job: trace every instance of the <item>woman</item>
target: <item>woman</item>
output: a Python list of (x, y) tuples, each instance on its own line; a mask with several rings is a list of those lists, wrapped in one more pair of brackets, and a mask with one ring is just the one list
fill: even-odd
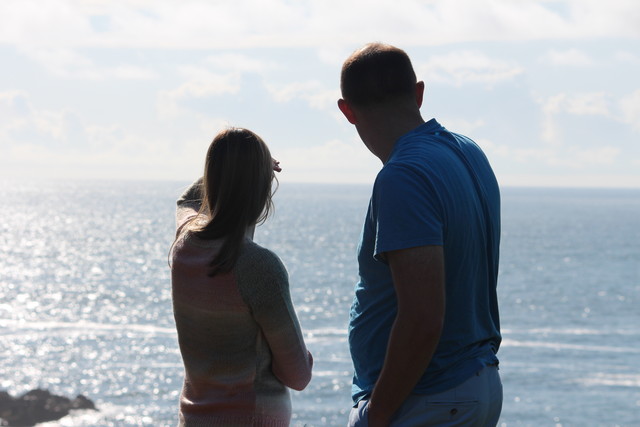
[(171, 266), (174, 313), (180, 348), (185, 368), (185, 378), (180, 401), (180, 425), (269, 426), (289, 426), (291, 406), (288, 388), (303, 390), (311, 379), (312, 357), (306, 348), (290, 297), (287, 272), (276, 254), (252, 242), (255, 225), (264, 222), (272, 206), (272, 182), (275, 171), (281, 171), (262, 139), (249, 130), (233, 128), (223, 131), (216, 136), (210, 146), (206, 157), (204, 177), (194, 183), (178, 201), (176, 239), (172, 247)]

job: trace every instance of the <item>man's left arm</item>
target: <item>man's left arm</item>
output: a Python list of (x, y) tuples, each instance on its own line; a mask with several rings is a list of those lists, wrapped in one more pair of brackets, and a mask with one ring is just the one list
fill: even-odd
[(443, 325), (445, 308), (445, 288), (444, 255), (442, 246), (422, 246), (384, 253), (390, 267), (397, 298), (398, 310), (390, 335), (384, 365), (369, 402), (369, 423), (371, 427), (388, 426), (391, 418), (411, 392), (427, 368), (438, 344)]

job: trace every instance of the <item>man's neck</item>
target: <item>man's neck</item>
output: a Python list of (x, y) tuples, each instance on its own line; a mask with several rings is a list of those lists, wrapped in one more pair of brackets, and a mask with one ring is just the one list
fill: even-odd
[(418, 110), (411, 114), (395, 114), (397, 115), (371, 113), (362, 123), (358, 125), (358, 131), (365, 144), (373, 154), (381, 160), (383, 164), (386, 163), (393, 150), (395, 144), (400, 137), (413, 130), (425, 123)]

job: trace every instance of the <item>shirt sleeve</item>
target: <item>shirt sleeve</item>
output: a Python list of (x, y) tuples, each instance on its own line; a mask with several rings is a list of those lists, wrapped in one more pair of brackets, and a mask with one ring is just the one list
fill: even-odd
[(240, 258), (236, 266), (239, 288), (243, 298), (252, 311), (253, 316), (261, 328), (269, 345), (272, 355), (272, 370), (275, 375), (284, 385), (297, 390), (303, 390), (311, 379), (311, 371), (313, 363), (313, 359), (304, 342), (301, 329), (291, 299), (289, 288), (288, 275), (284, 266), (278, 257), (270, 251), (257, 246), (249, 254)]
[(203, 178), (200, 178), (194, 182), (185, 190), (177, 201), (176, 214), (176, 229), (179, 231), (189, 219), (193, 218), (199, 211), (202, 204), (203, 190)]
[(444, 228), (442, 210), (442, 204), (428, 176), (416, 172), (410, 168), (397, 165), (388, 165), (379, 173), (374, 186), (372, 204), (372, 218), (375, 229), (375, 243), (374, 256), (378, 259), (384, 261), (383, 253), (391, 251), (429, 245), (443, 245)]

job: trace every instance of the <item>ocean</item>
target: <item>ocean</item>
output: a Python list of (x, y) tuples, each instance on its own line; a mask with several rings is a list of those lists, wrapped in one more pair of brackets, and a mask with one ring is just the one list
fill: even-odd
[[(175, 200), (188, 183), (164, 182), (53, 181), (33, 183), (0, 181), (0, 389), (16, 395), (38, 387), (73, 398), (80, 393), (94, 401), (99, 411), (78, 411), (48, 426), (174, 426), (177, 421), (177, 408), (183, 372), (173, 321), (167, 253), (173, 237)], [(640, 190), (502, 188), (502, 236), (499, 293), (503, 339), (499, 354), (504, 396), (501, 426), (640, 426)], [(303, 392), (292, 392), (293, 412), (292, 426), (345, 425), (350, 407), (351, 364), (346, 337), (348, 313), (357, 276), (356, 247), (369, 197), (370, 186), (282, 184), (275, 195), (276, 211), (266, 224), (256, 230), (255, 241), (277, 252), (289, 270), (292, 295), (307, 343), (315, 359), (313, 380)]]

